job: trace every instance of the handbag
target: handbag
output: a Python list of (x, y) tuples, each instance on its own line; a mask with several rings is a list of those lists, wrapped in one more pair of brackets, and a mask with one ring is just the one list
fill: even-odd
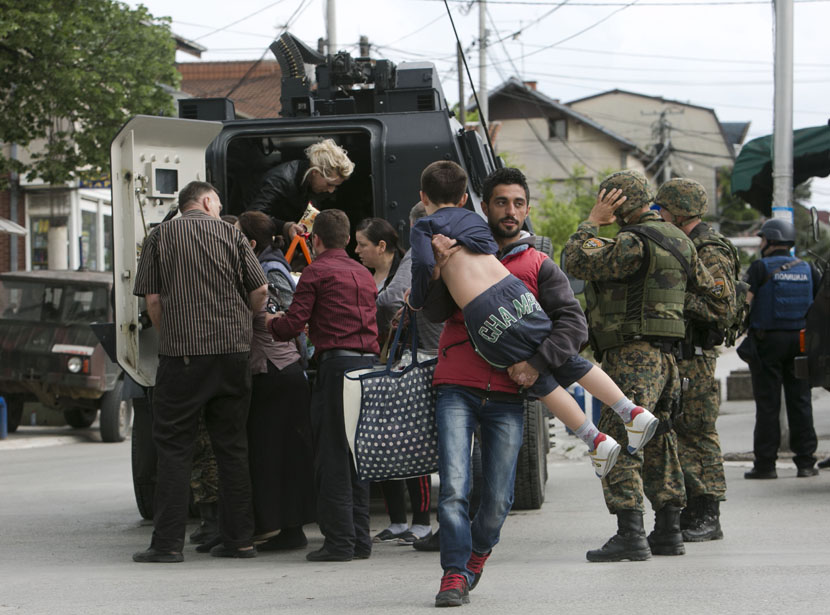
[[(363, 368), (347, 371), (344, 375), (344, 420), (359, 480), (377, 481), (415, 477), (435, 472), (438, 468), (437, 428), (435, 418), (435, 392), (432, 386), (432, 378), (438, 358), (421, 361), (417, 355), (418, 337), (416, 320), (407, 308), (406, 317), (401, 319), (390, 348), (389, 359), (381, 369)], [(393, 362), (407, 319), (411, 334), (411, 357), (409, 362)], [(355, 412), (358, 398), (356, 391), (359, 383), (359, 412)]]

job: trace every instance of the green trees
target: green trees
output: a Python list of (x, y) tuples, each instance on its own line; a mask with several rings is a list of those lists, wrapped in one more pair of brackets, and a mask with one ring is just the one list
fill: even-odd
[[(599, 184), (611, 171), (605, 172), (593, 179), (587, 176), (584, 167), (576, 166), (572, 171), (569, 178), (555, 185), (552, 181), (544, 182), (541, 194), (531, 196), (531, 218), (536, 234), (551, 237), (554, 249), (554, 257), (557, 262), (563, 245), (576, 230), (579, 223), (586, 219), (596, 200), (596, 191)], [(613, 236), (617, 229), (616, 225), (599, 229), (603, 236)]]
[(99, 176), (108, 169), (110, 141), (129, 116), (137, 114), (172, 114), (172, 99), (163, 86), (176, 87), (180, 78), (174, 67), (175, 47), (167, 21), (154, 19), (143, 6), (133, 9), (124, 3), (107, 0), (4, 0), (0, 23), (0, 101), (4, 110), (0, 117), (0, 143), (15, 144), (30, 151), (31, 155), (20, 155), (23, 161), (11, 160), (0, 151), (0, 183), (13, 168), (31, 180), (39, 178), (50, 184), (59, 184), (73, 178)]

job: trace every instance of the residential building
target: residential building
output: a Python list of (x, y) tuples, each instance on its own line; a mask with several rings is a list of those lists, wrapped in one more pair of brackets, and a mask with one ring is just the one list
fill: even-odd
[(522, 167), (533, 189), (537, 190), (545, 182), (552, 182), (554, 191), (579, 168), (579, 178), (591, 185), (600, 174), (623, 169), (633, 169), (646, 172), (650, 157), (638, 144), (591, 118), (539, 92), (534, 82), (524, 82), (512, 77), (490, 92), (488, 99), (490, 124), (496, 152)]
[(689, 103), (616, 89), (572, 101), (567, 104), (569, 108), (590, 118), (654, 156), (653, 172), (660, 183), (672, 177), (687, 177), (700, 182), (706, 189), (710, 198), (710, 212), (717, 208), (716, 171), (719, 167), (732, 167), (735, 157), (732, 139), (727, 136), (713, 109)]

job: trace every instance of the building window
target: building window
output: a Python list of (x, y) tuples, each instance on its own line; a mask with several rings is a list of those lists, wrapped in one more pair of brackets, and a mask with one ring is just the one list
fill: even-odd
[(560, 119), (548, 118), (549, 139), (558, 139), (567, 140), (567, 119)]

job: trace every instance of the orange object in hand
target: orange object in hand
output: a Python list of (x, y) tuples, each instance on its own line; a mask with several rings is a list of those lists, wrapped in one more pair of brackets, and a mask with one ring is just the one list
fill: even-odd
[(293, 239), (285, 255), (286, 261), (290, 263), (294, 254), (296, 248), (299, 243), (302, 252), (308, 264), (311, 264), (312, 261), (309, 249), (307, 244), (307, 240), (310, 236), (310, 233), (297, 233)]

